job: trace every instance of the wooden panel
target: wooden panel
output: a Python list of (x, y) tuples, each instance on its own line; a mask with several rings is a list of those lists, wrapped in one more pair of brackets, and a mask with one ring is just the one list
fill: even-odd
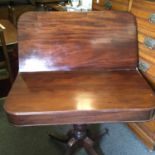
[[(151, 29), (145, 27), (139, 26), (138, 31), (140, 33), (144, 35), (146, 36), (144, 37), (150, 37), (154, 39), (155, 41), (155, 32)], [(154, 27), (155, 29), (155, 26)]]
[(33, 73), (22, 73), (25, 74), (22, 79), (19, 75), (16, 80), (10, 93), (5, 105), (5, 109), (8, 115), (9, 119), (13, 124), (18, 125), (61, 124), (84, 123), (95, 123), (99, 122), (120, 121), (146, 120), (151, 118), (154, 111), (155, 102), (155, 98), (153, 93), (148, 85), (141, 75), (136, 71), (121, 71), (99, 72), (82, 72), (78, 71), (68, 72), (55, 72)]
[(142, 0), (140, 4), (138, 0), (134, 0), (131, 12), (137, 17), (138, 32), (139, 50), (139, 54), (141, 58), (145, 60), (145, 63), (149, 65), (150, 67), (150, 69), (144, 73), (145, 77), (150, 81), (150, 83), (154, 84), (155, 83), (154, 76), (155, 78), (154, 66), (155, 60), (154, 49), (151, 49), (144, 44), (146, 38), (150, 38), (155, 40), (155, 35), (154, 31), (155, 27), (155, 24), (150, 22), (150, 17), (154, 12), (155, 14), (155, 2), (153, 1), (146, 0)]
[(150, 62), (155, 64), (155, 50), (154, 49), (150, 49), (143, 44), (139, 43), (139, 53), (140, 57), (144, 58), (145, 59)]
[(102, 11), (100, 12), (79, 13), (57, 12), (45, 12), (39, 13), (33, 12), (25, 14), (21, 17), (18, 25), (19, 31), (19, 61), (20, 65), (19, 68), (20, 72), (41, 71), (51, 71), (62, 70), (66, 71), (73, 70), (90, 70), (119, 69), (134, 69), (137, 65), (137, 41), (135, 21), (134, 17), (129, 13)]
[[(150, 62), (150, 61), (146, 59), (145, 55), (140, 55), (140, 61), (141, 61), (145, 64), (143, 65), (147, 65), (148, 66), (146, 70), (145, 68), (145, 72), (144, 70), (145, 74), (148, 74), (155, 78), (155, 64)], [(144, 57), (143, 58), (143, 56), (144, 56)]]
[[(150, 22), (150, 18), (153, 13), (155, 13), (155, 1), (144, 0), (138, 1), (140, 0), (134, 0), (131, 12), (137, 17), (138, 32), (139, 48), (139, 52), (140, 60), (143, 61), (144, 65), (144, 70), (143, 74), (145, 77), (149, 82), (154, 90), (155, 90), (155, 49), (151, 49), (147, 47), (144, 43), (144, 40), (149, 37), (150, 39), (150, 37), (155, 39), (155, 34), (154, 32), (155, 28), (155, 24)], [(143, 123), (129, 123), (129, 126), (134, 132), (143, 142), (149, 149), (151, 151), (153, 151), (155, 148), (155, 122), (153, 119), (152, 121)]]
[(113, 10), (124, 11), (128, 11), (129, 4), (129, 0), (110, 0), (110, 1), (112, 4), (112, 8)]
[(155, 133), (154, 135), (155, 131), (155, 120), (151, 120), (153, 121), (142, 123), (130, 123), (128, 124), (129, 126), (136, 134), (143, 142), (149, 149), (151, 151), (155, 150)]
[(142, 72), (145, 77), (151, 85), (154, 90), (155, 90), (155, 64), (148, 60), (150, 59), (147, 59), (151, 57), (148, 57), (145, 55), (141, 53), (140, 54), (140, 60), (142, 64), (140, 65), (142, 65), (141, 69), (142, 67)]
[[(149, 34), (152, 33), (154, 34), (155, 24), (150, 23), (148, 19), (146, 20), (147, 19), (137, 18), (137, 23), (139, 31), (140, 31), (140, 29), (142, 33), (143, 31), (142, 30), (145, 30), (144, 32), (145, 33), (145, 31), (147, 31), (146, 35), (148, 32)], [(155, 35), (154, 35), (154, 36), (155, 36)]]
[(145, 44), (144, 43), (144, 41), (146, 37), (149, 37), (144, 34), (139, 32), (138, 33), (138, 39), (139, 43)]
[(144, 73), (144, 75), (147, 80), (150, 84), (153, 89), (155, 90), (155, 78), (150, 75)]
[(153, 56), (152, 54), (155, 52), (155, 37), (149, 36), (151, 35), (147, 35), (143, 33), (142, 34), (139, 30), (138, 34), (139, 48), (140, 53), (142, 51)]
[(140, 0), (134, 0), (133, 3), (132, 9), (131, 11), (136, 17), (144, 19), (149, 21), (149, 19), (152, 13), (155, 13), (155, 1), (144, 0), (138, 1)]

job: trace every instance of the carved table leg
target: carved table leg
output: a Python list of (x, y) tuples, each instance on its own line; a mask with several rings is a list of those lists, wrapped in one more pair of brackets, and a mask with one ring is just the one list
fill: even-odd
[(91, 155), (98, 155), (94, 149), (93, 146), (94, 142), (89, 138), (87, 138), (89, 137), (85, 138), (83, 142), (83, 146), (88, 154)]
[(87, 129), (87, 125), (73, 125), (73, 129), (69, 132), (68, 133), (68, 137), (67, 139), (57, 138), (56, 136), (52, 135), (50, 135), (51, 138), (57, 141), (62, 143), (66, 143), (67, 145), (67, 149), (65, 155), (73, 155), (77, 149), (77, 148), (81, 147), (85, 147), (84, 148), (89, 155), (98, 155), (94, 149), (93, 146), (95, 142), (101, 139), (101, 137), (108, 133), (108, 131), (106, 128), (105, 130), (102, 134), (98, 134), (94, 136), (90, 134), (89, 130)]
[(73, 138), (71, 139), (70, 139), (68, 143), (68, 147), (66, 151), (65, 155), (73, 155), (79, 146), (78, 140), (77, 140)]

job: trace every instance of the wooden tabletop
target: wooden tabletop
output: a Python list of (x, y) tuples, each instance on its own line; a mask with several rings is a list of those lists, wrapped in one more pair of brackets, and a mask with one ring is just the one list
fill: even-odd
[[(6, 45), (10, 45), (18, 43), (17, 42), (17, 31), (15, 27), (9, 20), (1, 19), (0, 20), (0, 24), (4, 29), (4, 35), (6, 43)], [(0, 44), (1, 46), (1, 42)]]
[(16, 125), (30, 125), (61, 124), (84, 123), (96, 123), (100, 122), (123, 121), (133, 121), (146, 120), (152, 117), (155, 106), (155, 97), (153, 92), (138, 71), (123, 71), (101, 72), (60, 72), (34, 73), (26, 74), (22, 77), (18, 76), (6, 102), (5, 107), (11, 122)]

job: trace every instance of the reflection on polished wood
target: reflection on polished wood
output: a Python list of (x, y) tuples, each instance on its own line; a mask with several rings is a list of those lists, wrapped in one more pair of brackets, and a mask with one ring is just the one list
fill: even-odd
[(106, 121), (118, 121), (141, 120), (150, 119), (155, 103), (155, 99), (153, 93), (145, 81), (140, 74), (136, 71), (114, 71), (110, 72), (82, 72), (57, 72), (37, 73), (25, 74), (22, 79), (19, 75), (15, 83), (7, 101), (5, 108), (9, 114), (12, 122), (18, 125), (22, 125), (51, 124), (59, 124), (88, 123), (92, 123)]
[[(8, 20), (2, 19), (0, 19), (0, 23), (4, 28), (4, 34), (6, 45), (10, 45), (18, 43), (17, 42), (17, 31), (13, 24)], [(0, 44), (1, 46), (1, 42)]]
[(32, 12), (26, 14), (21, 17), (18, 25), (19, 31), (19, 67), (20, 72), (50, 71), (54, 71), (61, 70), (65, 71), (76, 70), (89, 70), (120, 69), (135, 69), (137, 65), (137, 40), (135, 22), (135, 18), (131, 14), (125, 13), (106, 12), (73, 13), (65, 12), (58, 12), (30, 13)]
[(14, 124), (23, 126), (28, 125), (66, 124), (81, 124), (116, 121), (137, 121), (150, 119), (154, 113), (155, 103), (155, 97), (152, 91), (137, 69), (137, 35), (136, 31), (135, 18), (131, 15), (127, 13), (105, 11), (105, 12), (72, 13), (62, 12), (43, 13), (33, 12), (26, 14), (20, 18), (19, 25), (19, 52), (20, 72), (8, 97), (4, 108), (8, 115), (9, 120)]

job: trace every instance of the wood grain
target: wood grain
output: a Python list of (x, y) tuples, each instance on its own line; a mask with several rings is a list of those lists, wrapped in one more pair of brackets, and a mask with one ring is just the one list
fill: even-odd
[(129, 123), (128, 125), (131, 129), (132, 131), (136, 133), (136, 134), (148, 148), (150, 151), (154, 151), (155, 149), (155, 127), (154, 123), (155, 125), (155, 120), (153, 120), (148, 122), (142, 123)]
[[(155, 90), (155, 53), (154, 55), (155, 50), (151, 49), (150, 49), (144, 45), (144, 39), (147, 37), (155, 38), (155, 34), (154, 32), (155, 28), (155, 24), (149, 22), (149, 19), (154, 12), (155, 14), (155, 1), (148, 0), (144, 0), (138, 1), (140, 0), (134, 0), (133, 3), (133, 5), (131, 11), (136, 17), (137, 21), (138, 31), (139, 49), (139, 53), (140, 59), (144, 60), (149, 66), (150, 68), (145, 72), (143, 72), (144, 75), (151, 85), (154, 90)], [(134, 132), (142, 141), (147, 146), (150, 151), (153, 151), (155, 148), (155, 121), (153, 120), (149, 122), (137, 123), (129, 123), (129, 126)]]
[(149, 20), (149, 17), (153, 14), (151, 13), (155, 13), (155, 1), (143, 0), (141, 0), (141, 3), (139, 3), (139, 0), (134, 0), (133, 5), (131, 11), (135, 16), (142, 19)]
[(139, 55), (143, 58), (144, 58), (149, 61), (155, 64), (155, 49), (151, 49), (145, 46), (144, 44), (140, 43), (139, 44)]
[(137, 69), (137, 41), (135, 20), (133, 16), (127, 13), (107, 11), (103, 12), (75, 13), (60, 12), (50, 13), (33, 12), (25, 14), (19, 21), (19, 69), (19, 74), (8, 97), (4, 107), (9, 119), (13, 124), (22, 126), (29, 125), (71, 124), (92, 123), (119, 121), (137, 121), (150, 119), (153, 115), (155, 107), (155, 98), (154, 94), (147, 83)]
[[(145, 34), (146, 35), (150, 35), (151, 33), (154, 34), (155, 24), (149, 22), (149, 17), (146, 19), (140, 18), (136, 18), (137, 20), (138, 31), (139, 31)], [(151, 13), (148, 15), (151, 16)], [(154, 12), (155, 14), (155, 11)], [(155, 38), (155, 35), (154, 36)]]
[(19, 29), (19, 61), (20, 65), (19, 68), (20, 72), (51, 71), (64, 70), (62, 71), (77, 70), (93, 70), (116, 69), (120, 68), (123, 69), (134, 69), (137, 65), (137, 40), (135, 20), (133, 16), (127, 13), (113, 12), (104, 12), (99, 12), (77, 13), (60, 12), (36, 13), (28, 13), (20, 18), (18, 27)]
[(17, 125), (50, 124), (60, 124), (85, 123), (94, 123), (98, 122), (111, 121), (126, 121), (141, 120), (150, 119), (150, 118), (155, 106), (155, 98), (153, 93), (141, 75), (136, 71), (127, 71), (97, 72), (84, 72), (74, 71), (72, 72), (62, 72), (30, 73), (25, 73), (24, 78), (18, 76), (6, 102), (5, 108), (11, 121), (12, 122)]

